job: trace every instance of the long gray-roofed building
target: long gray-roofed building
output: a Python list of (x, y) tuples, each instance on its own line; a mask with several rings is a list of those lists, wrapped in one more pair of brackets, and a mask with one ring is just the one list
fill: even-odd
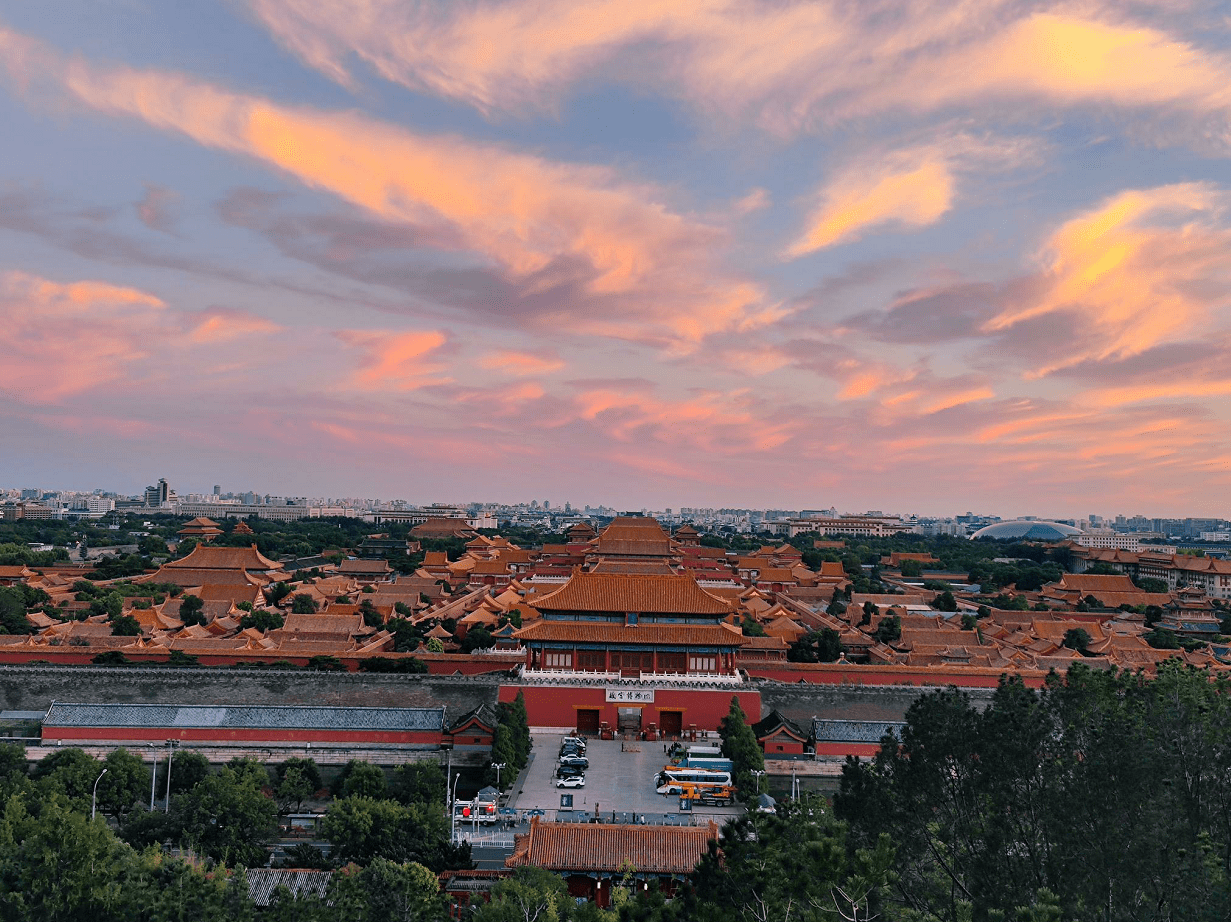
[(329, 707), (290, 706), (110, 704), (53, 703), (43, 720), (42, 735), (44, 743), (107, 743), (175, 740), (207, 745), (314, 743), (351, 745), (380, 744), (411, 748), (439, 748), (445, 729), (445, 708)]
[(873, 721), (813, 718), (811, 734), (817, 758), (853, 755), (865, 757), (872, 757), (879, 751), (881, 739), (886, 735), (892, 735), (900, 739), (905, 723), (894, 721)]

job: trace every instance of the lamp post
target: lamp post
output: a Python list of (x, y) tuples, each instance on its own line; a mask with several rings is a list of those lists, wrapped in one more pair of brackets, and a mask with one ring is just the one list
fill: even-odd
[(153, 764), (151, 780), (150, 809), (151, 814), (155, 807), (156, 785), (156, 777), (159, 752), (153, 743), (148, 744), (153, 752)]
[(457, 783), (460, 779), (460, 773), (454, 777), (452, 793), (450, 800), (451, 838), (451, 843), (456, 843), (456, 791)]
[(102, 777), (108, 772), (108, 768), (103, 768), (100, 774), (93, 785), (91, 818), (92, 822), (96, 815), (96, 797), (98, 784)]
[(496, 786), (498, 791), (501, 790), (500, 781), (500, 777), (502, 768), (505, 767), (506, 763), (493, 763), (493, 767), (497, 770), (497, 784)]
[(757, 788), (758, 796), (761, 792), (760, 780), (767, 772), (764, 770), (752, 770), (750, 773), (756, 776), (757, 782)]
[(167, 742), (169, 747), (168, 762), (168, 775), (166, 783), (165, 799), (164, 804), (164, 812), (169, 814), (169, 798), (170, 794), (173, 754), (175, 748), (178, 744), (178, 740), (169, 739)]

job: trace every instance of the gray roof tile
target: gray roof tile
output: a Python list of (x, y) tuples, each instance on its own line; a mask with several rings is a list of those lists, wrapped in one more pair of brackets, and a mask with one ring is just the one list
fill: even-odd
[(253, 706), (181, 706), (134, 704), (87, 704), (57, 703), (51, 706), (43, 723), (49, 727), (132, 727), (323, 730), (432, 731), (441, 731), (444, 727), (444, 708), (373, 708), (351, 707)]

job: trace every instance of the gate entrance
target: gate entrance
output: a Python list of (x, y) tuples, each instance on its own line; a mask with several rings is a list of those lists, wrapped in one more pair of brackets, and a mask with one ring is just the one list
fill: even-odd
[(642, 712), (640, 708), (617, 708), (617, 715), (618, 721), (617, 726), (619, 731), (630, 731), (635, 732), (641, 730), (641, 718)]
[(576, 711), (577, 729), (580, 733), (591, 734), (597, 734), (599, 731), (600, 717), (600, 709), (579, 709)]
[(660, 711), (659, 716), (661, 732), (664, 736), (673, 737), (678, 737), (682, 731), (682, 712), (678, 711)]

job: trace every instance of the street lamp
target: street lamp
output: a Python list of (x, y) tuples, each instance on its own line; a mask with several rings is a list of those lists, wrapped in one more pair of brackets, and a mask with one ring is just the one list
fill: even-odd
[(758, 796), (761, 792), (760, 783), (760, 778), (768, 773), (764, 770), (752, 770), (750, 773), (756, 776), (757, 782), (757, 788)]
[(171, 779), (173, 756), (174, 749), (178, 744), (178, 740), (170, 739), (167, 742), (169, 748), (168, 763), (168, 775), (166, 785), (164, 808), (164, 812), (169, 814), (169, 800), (171, 784)]
[(451, 836), (451, 843), (456, 843), (456, 791), (457, 783), (460, 779), (460, 773), (454, 777), (452, 795), (450, 802)]
[(153, 763), (151, 780), (150, 811), (152, 813), (155, 807), (156, 785), (156, 777), (159, 754), (158, 750), (153, 743), (149, 743), (148, 746), (153, 752)]
[(108, 768), (103, 768), (100, 774), (93, 785), (91, 817), (92, 822), (96, 815), (96, 797), (98, 784), (102, 777), (108, 772)]
[(496, 785), (498, 792), (501, 788), (500, 783), (500, 774), (503, 767), (505, 767), (506, 763), (493, 763), (493, 767), (497, 770), (497, 785)]

